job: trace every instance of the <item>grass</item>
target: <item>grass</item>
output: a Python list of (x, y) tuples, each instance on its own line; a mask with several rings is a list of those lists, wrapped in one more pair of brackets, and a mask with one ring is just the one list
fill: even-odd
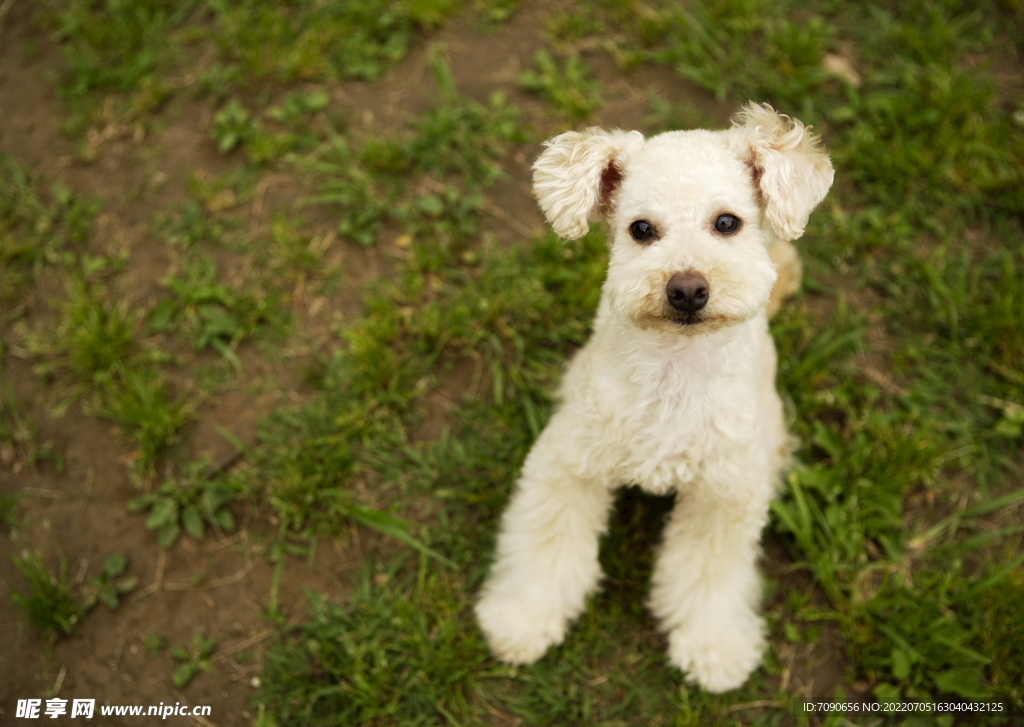
[(212, 349), (229, 361), (237, 371), (242, 366), (235, 352), (237, 345), (263, 328), (282, 331), (287, 315), (274, 297), (230, 288), (221, 282), (216, 263), (211, 257), (195, 257), (186, 261), (178, 275), (167, 279), (165, 285), (170, 295), (154, 305), (147, 313), (146, 324), (150, 331), (156, 333), (174, 331), (191, 341), (195, 350)]
[[(116, 0), (59, 2), (48, 0), (42, 3), (43, 20), (61, 42), (67, 61), (61, 89), (75, 112), (65, 126), (76, 134), (101, 121), (145, 119), (181, 94), (224, 98), (230, 89), (249, 91), (262, 85), (310, 81), (376, 80), (408, 54), (417, 33), (432, 29), (459, 9), (460, 0), (374, 0), (370, 2), (325, 4), (311, 0), (282, 5), (264, 3), (187, 0)], [(234, 147), (238, 130), (251, 131), (248, 114), (233, 100), (221, 111), (217, 143), (225, 150)], [(509, 0), (483, 4), (483, 14), (496, 21), (510, 16)], [(189, 67), (181, 60), (197, 49), (207, 52), (200, 67)], [(104, 99), (115, 103), (104, 107)]]
[(331, 130), (328, 143), (307, 167), (319, 177), (318, 192), (309, 198), (309, 203), (328, 204), (338, 211), (338, 234), (365, 246), (373, 246), (390, 223), (402, 225), (414, 239), (418, 231), (428, 230), (431, 236), (441, 233), (448, 248), (473, 234), (474, 207), (481, 202), (476, 190), (490, 186), (503, 175), (498, 161), (511, 142), (521, 139), (515, 111), (500, 93), (495, 93), (485, 105), (458, 93), (440, 47), (433, 47), (429, 63), (435, 86), (433, 108), (412, 123), (409, 132), (397, 138), (385, 139), (373, 136), (355, 142)]
[(193, 638), (189, 647), (176, 647), (171, 653), (174, 659), (178, 662), (172, 673), (172, 683), (179, 689), (185, 688), (200, 671), (209, 672), (213, 669), (210, 658), (216, 645), (215, 641), (198, 632)]
[(19, 556), (11, 556), (14, 564), (23, 577), (25, 584), (24, 590), (12, 590), (10, 595), (13, 602), (21, 611), (29, 626), (51, 639), (72, 634), (89, 608), (87, 602), (74, 595), (67, 580), (66, 563), (62, 564), (57, 574), (51, 574), (46, 568), (39, 553), (26, 551)]
[(54, 183), (49, 190), (43, 190), (39, 179), (7, 155), (0, 155), (0, 284), (0, 301), (6, 311), (16, 310), (26, 294), (32, 289), (35, 277), (44, 266), (77, 260), (82, 254), (82, 247), (91, 230), (97, 205), (74, 195), (65, 185)]
[(206, 535), (207, 526), (226, 533), (235, 529), (235, 520), (228, 506), (236, 495), (236, 490), (224, 481), (208, 475), (210, 468), (207, 462), (199, 461), (184, 467), (180, 476), (168, 479), (152, 490), (128, 501), (128, 510), (133, 513), (148, 512), (145, 522), (146, 529), (155, 530), (158, 544), (164, 548), (171, 548), (184, 532), (199, 540)]
[(22, 337), (28, 351), (39, 361), (36, 370), (46, 376), (59, 376), (83, 397), (86, 410), (108, 418), (117, 424), (125, 437), (135, 448), (131, 456), (143, 473), (151, 473), (159, 457), (176, 441), (178, 433), (192, 418), (192, 407), (186, 396), (174, 393), (156, 364), (164, 356), (160, 351), (141, 344), (135, 335), (136, 321), (123, 303), (107, 301), (100, 285), (73, 276), (67, 283), (66, 299), (59, 304), (61, 322), (51, 331), (34, 331), (22, 327)]
[(59, 638), (68, 637), (76, 632), (82, 620), (94, 606), (101, 602), (113, 609), (117, 608), (121, 596), (135, 588), (138, 579), (123, 576), (127, 566), (127, 559), (123, 554), (114, 553), (105, 560), (103, 569), (99, 576), (92, 578), (84, 588), (69, 583), (67, 575), (67, 560), (62, 557), (56, 574), (47, 569), (40, 552), (31, 550), (23, 550), (20, 555), (11, 555), (11, 560), (22, 576), (23, 588), (13, 587), (10, 593), (11, 600), (20, 611), (25, 624), (47, 638), (51, 643)]
[[(551, 43), (519, 81), (547, 101), (552, 116), (578, 124), (598, 109), (598, 94), (576, 44), (591, 39), (627, 70), (660, 65), (734, 107), (748, 98), (770, 101), (823, 133), (837, 169), (837, 184), (799, 242), (807, 271), (805, 291), (772, 323), (799, 461), (774, 505), (768, 538), (788, 556), (765, 585), (772, 650), (746, 687), (716, 697), (687, 686), (664, 660), (664, 644), (642, 603), (657, 534), (670, 502), (624, 489), (600, 554), (608, 580), (565, 642), (536, 665), (513, 670), (492, 661), (472, 621), (471, 604), (485, 574), (497, 522), (520, 463), (548, 417), (563, 362), (586, 338), (604, 273), (607, 246), (599, 230), (572, 244), (547, 236), (505, 246), (494, 241), (496, 189), (523, 141), (537, 141), (506, 95), (471, 99), (457, 88), (441, 48), (430, 51), (428, 109), (389, 132), (344, 119), (332, 95), (342, 81), (378, 79), (458, 4), (419, 0), (384, 4), (124, 3), (115, 28), (101, 28), (82, 2), (49, 5), (69, 58), (65, 94), (90, 124), (99, 112), (85, 97), (113, 94), (143, 121), (175, 94), (190, 93), (211, 102), (210, 145), (243, 171), (236, 177), (195, 178), (191, 198), (155, 225), (181, 263), (143, 315), (121, 302), (117, 264), (85, 266), (96, 207), (4, 160), (0, 167), (0, 269), (13, 284), (0, 293), (15, 306), (49, 280), (59, 323), (18, 340), (47, 375), (87, 393), (92, 410), (119, 424), (151, 486), (161, 466), (173, 475), (132, 502), (163, 545), (230, 525), (223, 514), (246, 506), (277, 525), (275, 585), (267, 608), (281, 635), (268, 650), (257, 703), (263, 725), (494, 723), (628, 725), (1008, 724), (1023, 708), (1024, 645), (1020, 442), (1024, 431), (1022, 198), (1024, 150), (1019, 102), (988, 68), (1023, 37), (1020, 3), (882, 2), (860, 8), (833, 1), (587, 2), (557, 11)], [(213, 351), (242, 376), (236, 350), (268, 330), (290, 330), (274, 317), (308, 283), (346, 285), (348, 270), (324, 271), (325, 249), (335, 241), (387, 261), (387, 274), (359, 292), (361, 312), (334, 322), (336, 337), (310, 364), (308, 400), (271, 413), (253, 443), (236, 442), (242, 464), (213, 476), (175, 451), (204, 395), (169, 384), (181, 370), (162, 346), (189, 341), (192, 359)], [(311, 592), (306, 618), (286, 620), (275, 586), (298, 544), (338, 535), (356, 522), (398, 538), (363, 566), (345, 603)], [(1003, 713), (808, 715), (791, 676), (815, 643), (844, 670), (835, 702), (1001, 702)], [(309, 217), (327, 213), (332, 232), (293, 215), (272, 217), (267, 233), (251, 239), (235, 207), (263, 170), (288, 170), (305, 179)], [(39, 596), (21, 595), (54, 634), (76, 619), (59, 583), (26, 556), (18, 562)], [(643, 131), (714, 123), (699, 106), (654, 100), (635, 115)], [(207, 641), (179, 652), (182, 683), (203, 668)], [(261, 273), (240, 287), (222, 276), (225, 254)], [(0, 415), (0, 445), (22, 447), (20, 417)], [(828, 55), (843, 56), (857, 68), (857, 82), (824, 70)], [(213, 52), (188, 75), (176, 64), (200, 46)], [(481, 13), (505, 18), (512, 5), (500, 2)], [(437, 393), (451, 398), (437, 426)]]
[(589, 78), (585, 63), (579, 55), (571, 55), (560, 65), (545, 49), (536, 52), (534, 60), (535, 69), (528, 69), (519, 74), (519, 80), (523, 87), (543, 96), (564, 114), (569, 123), (575, 125), (588, 118), (601, 104), (599, 86), (593, 79)]
[(451, 604), (449, 578), (429, 571), (424, 562), (417, 583), (394, 583), (397, 569), (376, 573), (369, 570), (349, 604), (337, 605), (322, 597), (311, 597), (309, 617), (282, 646), (272, 651), (264, 677), (267, 687), (261, 696), (265, 708), (283, 723), (328, 724), (369, 724), (385, 722), (427, 725), (468, 709), (476, 677), (488, 657), (478, 640), (470, 635), (471, 619), (465, 604)]
[[(877, 19), (896, 53), (857, 90), (821, 70), (823, 57), (849, 28), (840, 11), (796, 21), (783, 17), (784, 6), (749, 2), (702, 5), (691, 14), (669, 7), (663, 16), (672, 29), (649, 55), (721, 97), (761, 96), (795, 107), (810, 121), (824, 124), (842, 182), (806, 236), (812, 285), (829, 267), (847, 271), (851, 284), (876, 294), (868, 305), (849, 303), (841, 289), (826, 320), (797, 304), (778, 321), (782, 385), (792, 398), (803, 463), (790, 476), (786, 493), (775, 503), (773, 529), (828, 599), (826, 613), (843, 635), (852, 676), (865, 680), (879, 700), (998, 699), (1020, 706), (1018, 690), (1005, 688), (1020, 671), (1016, 661), (992, 657), (987, 614), (1020, 579), (1018, 492), (998, 501), (1020, 467), (1011, 455), (1021, 383), (1007, 357), (1016, 340), (1019, 255), (999, 246), (965, 248), (962, 238), (1020, 239), (1020, 227), (1009, 220), (1017, 202), (1002, 190), (1019, 187), (1020, 139), (991, 84), (954, 61), (966, 48), (953, 27), (994, 33), (994, 18), (925, 2), (931, 25), (921, 30), (904, 14), (879, 9)], [(422, 287), (396, 299), (389, 308), (413, 308), (412, 325), (371, 302), (340, 360), (349, 376), (367, 376), (376, 398), (385, 390), (395, 416), (380, 422), (392, 441), (373, 437), (377, 456), (354, 471), (362, 478), (414, 472), (405, 488), (413, 495), (419, 479), (439, 502), (434, 546), (465, 565), (465, 582), (449, 587), (456, 603), (472, 592), (486, 562), (474, 551), (490, 531), (478, 521), (483, 509), (501, 509), (492, 483), (511, 481), (529, 440), (516, 438), (499, 465), (474, 447), (517, 431), (537, 432), (547, 411), (546, 386), (557, 374), (557, 358), (526, 361), (517, 351), (543, 352), (581, 339), (558, 331), (554, 321), (579, 320), (594, 301), (521, 300), (508, 307), (537, 315), (537, 321), (498, 321), (481, 314), (462, 330), (458, 295), (414, 303)], [(530, 723), (614, 720), (610, 701), (588, 702), (563, 691), (558, 668), (578, 640), (600, 655), (603, 636), (587, 632), (588, 620), (623, 639), (637, 624), (612, 629), (611, 617), (592, 609), (564, 648), (534, 667), (541, 675), (507, 674), (477, 682), (491, 667), (484, 661), (464, 681), (482, 701), (493, 699)], [(492, 372), (491, 403), (466, 402), (454, 429), (435, 446), (412, 451), (393, 432), (415, 418), (423, 362), (456, 360), (471, 349)], [(479, 720), (480, 705), (456, 693), (457, 713), (396, 712), (397, 706), (376, 702), (358, 717), (412, 724), (447, 719)], [(514, 265), (526, 280), (544, 279), (546, 267), (509, 255), (486, 259), (472, 276), (483, 282)], [(309, 700), (301, 717), (289, 711), (303, 686), (281, 696), (277, 675), (263, 695), (269, 711), (316, 724), (319, 704)], [(484, 469), (487, 486), (478, 491), (465, 471), (451, 472), (453, 449), (464, 453), (459, 465)], [(414, 362), (397, 359), (380, 344), (397, 338), (418, 355)], [(868, 338), (886, 341), (884, 360), (866, 365)], [(616, 553), (629, 548), (620, 532), (604, 544), (612, 573)], [(401, 622), (378, 640), (401, 643), (415, 628)], [(754, 684), (732, 698), (737, 701), (772, 693), (768, 683)], [(780, 616), (792, 635), (812, 626), (795, 613)], [(718, 711), (699, 695), (686, 695), (696, 713)], [(332, 620), (320, 610), (307, 627), (330, 631)], [(440, 702), (439, 679), (416, 694)], [(440, 330), (431, 327), (435, 300), (446, 310)], [(494, 292), (470, 288), (470, 297), (490, 305)], [(545, 325), (554, 334), (550, 344), (533, 339)], [(874, 28), (853, 33), (868, 48)], [(560, 261), (559, 271), (572, 278), (580, 270)], [(345, 690), (344, 705), (363, 704), (360, 697)], [(681, 704), (663, 705), (685, 723)], [(366, 395), (358, 409), (378, 412)], [(468, 350), (450, 345), (463, 339), (475, 342)], [(751, 46), (765, 63), (749, 63)], [(642, 620), (634, 604), (619, 607)], [(1001, 628), (1019, 629), (1012, 617)], [(585, 666), (568, 671), (578, 680)], [(778, 673), (770, 658), (764, 672)]]

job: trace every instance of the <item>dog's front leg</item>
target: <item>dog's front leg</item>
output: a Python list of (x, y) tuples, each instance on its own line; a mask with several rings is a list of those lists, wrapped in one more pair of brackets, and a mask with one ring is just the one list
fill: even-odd
[(764, 646), (763, 623), (756, 610), (760, 594), (760, 582), (756, 568), (760, 534), (767, 518), (770, 486), (766, 483), (746, 490), (742, 496), (724, 495), (708, 490), (699, 490), (680, 497), (665, 532), (652, 579), (651, 608), (669, 637), (669, 661), (685, 672), (689, 680), (712, 692), (721, 692), (740, 687), (760, 662)]
[(598, 537), (604, 532), (612, 499), (611, 488), (583, 476), (568, 463), (579, 463), (572, 451), (571, 437), (565, 436), (575, 424), (565, 412), (558, 412), (535, 444), (523, 466), (522, 475), (503, 518), (497, 544), (495, 561), (476, 608), (477, 618), (493, 653), (502, 661), (520, 664), (531, 663), (540, 658), (551, 645), (561, 643), (569, 622), (584, 610), (587, 596), (595, 589), (600, 575)]

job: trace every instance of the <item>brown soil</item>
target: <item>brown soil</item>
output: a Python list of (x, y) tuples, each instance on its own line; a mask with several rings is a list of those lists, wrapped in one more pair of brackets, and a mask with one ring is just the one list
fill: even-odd
[[(184, 536), (170, 551), (159, 548), (141, 516), (127, 513), (125, 503), (139, 492), (125, 464), (131, 453), (108, 422), (84, 413), (78, 403), (54, 416), (55, 386), (34, 373), (31, 361), (18, 356), (17, 336), (4, 329), (3, 380), (36, 428), (35, 441), (50, 442), (63, 456), (63, 470), (49, 464), (27, 465), (16, 456), (0, 459), (0, 493), (25, 492), (23, 528), (0, 539), (0, 723), (12, 725), (18, 698), (95, 698), (98, 704), (151, 705), (180, 703), (213, 706), (209, 719), (167, 718), (164, 725), (251, 726), (256, 715), (250, 700), (273, 625), (266, 617), (273, 566), (264, 555), (274, 526), (251, 511), (238, 509), (239, 531), (198, 541)], [(133, 306), (150, 306), (175, 259), (148, 228), (156, 210), (169, 210), (186, 197), (186, 182), (197, 173), (213, 177), (240, 163), (236, 156), (219, 154), (206, 132), (213, 109), (204, 103), (175, 98), (161, 111), (153, 133), (111, 123), (90, 133), (84, 142), (66, 137), (59, 128), (67, 113), (54, 80), (62, 63), (61, 51), (34, 19), (32, 3), (14, 3), (0, 23), (0, 150), (50, 181), (59, 181), (102, 204), (92, 251), (129, 250), (127, 278)], [(281, 355), (268, 362), (253, 346), (239, 350), (245, 372), (201, 406), (184, 444), (191, 456), (209, 455), (216, 465), (230, 460), (233, 450), (215, 429), (219, 424), (247, 443), (253, 441), (256, 422), (281, 404), (299, 402), (306, 396), (297, 373), (306, 357), (327, 346), (331, 317), (356, 313), (363, 283), (387, 271), (391, 244), (371, 252), (336, 241), (329, 255), (344, 262), (345, 282), (330, 299), (296, 299), (297, 330)], [(22, 581), (9, 556), (24, 548), (41, 550), (50, 569), (64, 558), (72, 583), (96, 576), (110, 552), (124, 552), (139, 585), (115, 611), (97, 605), (74, 635), (51, 644), (19, 623), (9, 595)], [(430, 38), (444, 44), (459, 89), (483, 101), (495, 89), (504, 89), (541, 136), (561, 129), (545, 106), (518, 88), (516, 76), (543, 43), (544, 5), (533, 2), (495, 30), (453, 21)], [(731, 110), (661, 68), (623, 75), (605, 53), (585, 50), (602, 83), (605, 104), (592, 121), (599, 125), (633, 128), (647, 113), (652, 91), (674, 104), (685, 100), (724, 124)], [(431, 82), (423, 43), (378, 84), (352, 83), (336, 88), (336, 96), (359, 120), (394, 128), (429, 102), (420, 89)], [(341, 598), (349, 589), (345, 574), (361, 561), (360, 532), (345, 541), (321, 542), (312, 561), (294, 558), (284, 571), (278, 599), (287, 618), (298, 620), (304, 613), (303, 586)], [(492, 212), (498, 241), (510, 245), (544, 229), (529, 190), (529, 169), (537, 147), (525, 146), (517, 152), (491, 199), (503, 200)], [(217, 640), (212, 669), (178, 691), (170, 681), (174, 663), (168, 649), (156, 656), (147, 655), (142, 639), (159, 633), (171, 647), (187, 645), (197, 632)], [(273, 210), (288, 210), (302, 192), (299, 179), (267, 173), (248, 203), (250, 226), (265, 225)], [(429, 403), (435, 410), (417, 434), (421, 438), (435, 437), (468, 382), (486, 388), (470, 361), (461, 363)], [(30, 295), (20, 316), (30, 327), (53, 324), (45, 285)], [(841, 672), (833, 670), (812, 687), (818, 696), (834, 688)], [(101, 721), (110, 725), (150, 724), (152, 720), (126, 717)], [(203, 359), (184, 350), (186, 374)], [(99, 724), (63, 717), (59, 724)], [(804, 662), (808, 654), (786, 654), (783, 658)], [(324, 231), (334, 226), (324, 214)]]

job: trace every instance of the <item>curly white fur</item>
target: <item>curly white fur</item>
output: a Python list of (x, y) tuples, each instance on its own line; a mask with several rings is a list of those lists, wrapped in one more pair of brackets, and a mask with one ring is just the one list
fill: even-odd
[[(766, 306), (778, 274), (768, 249), (800, 236), (809, 214), (832, 185), (832, 166), (815, 138), (798, 122), (776, 114), (770, 107), (750, 104), (728, 130), (671, 132), (646, 140), (637, 132), (570, 131), (551, 140), (535, 166), (534, 190), (554, 230), (569, 238), (583, 235), (591, 221), (606, 219), (613, 237), (608, 272), (590, 342), (573, 359), (560, 390), (561, 403), (527, 457), (511, 501), (503, 517), (494, 565), (475, 610), (494, 655), (510, 663), (530, 663), (563, 640), (569, 622), (581, 613), (600, 578), (597, 541), (605, 528), (615, 487), (633, 482), (654, 493), (677, 492), (677, 505), (666, 528), (654, 570), (650, 606), (667, 633), (670, 660), (707, 691), (719, 692), (739, 687), (761, 660), (764, 627), (757, 613), (759, 540), (775, 485), (785, 467), (789, 441), (775, 384), (776, 353), (767, 326)], [(667, 302), (666, 285), (679, 273), (700, 273), (709, 288), (706, 304), (693, 316), (682, 315)], [(743, 222), (735, 235), (715, 232), (715, 219), (728, 212)], [(638, 219), (650, 223), (657, 235), (641, 243), (632, 238), (629, 226)]]

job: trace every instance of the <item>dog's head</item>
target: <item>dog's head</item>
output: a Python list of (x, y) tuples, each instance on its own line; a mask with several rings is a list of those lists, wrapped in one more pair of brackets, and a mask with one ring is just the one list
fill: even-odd
[(638, 132), (590, 130), (562, 134), (550, 140), (534, 167), (534, 193), (556, 233), (573, 240), (587, 233), (590, 221), (607, 220), (613, 239), (605, 289), (613, 310), (642, 328), (694, 334), (709, 332), (748, 320), (766, 305), (777, 274), (767, 249), (774, 241), (800, 238), (812, 209), (823, 199), (833, 181), (833, 169), (818, 140), (800, 122), (778, 114), (768, 106), (749, 104), (736, 116), (732, 128), (722, 131), (681, 131), (664, 133), (647, 140)]

